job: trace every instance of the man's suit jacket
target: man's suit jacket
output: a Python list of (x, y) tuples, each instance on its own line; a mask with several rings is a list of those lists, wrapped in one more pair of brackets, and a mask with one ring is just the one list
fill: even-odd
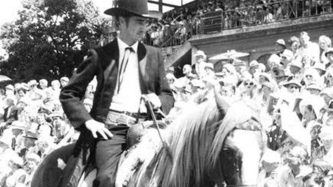
[[(17, 107), (13, 106), (12, 106), (8, 107), (4, 109), (4, 113), (3, 118), (4, 116), (4, 120), (7, 124), (11, 124), (13, 121), (18, 120), (18, 111)], [(10, 108), (10, 110), (8, 109)]]
[[(108, 113), (112, 99), (117, 80), (117, 76), (119, 60), (119, 52), (117, 39), (103, 47), (93, 50), (89, 50), (87, 57), (79, 66), (67, 85), (61, 91), (60, 98), (64, 111), (74, 127), (79, 130), (80, 130), (84, 122), (92, 118), (100, 122), (104, 122)], [(166, 80), (163, 61), (160, 53), (158, 49), (139, 43), (138, 48), (139, 74), (141, 90), (143, 94), (151, 93), (152, 92), (159, 96), (162, 104), (162, 108), (163, 112), (168, 113), (173, 106), (174, 100), (172, 93)], [(97, 76), (97, 84), (92, 109), (89, 114), (81, 101), (85, 95), (85, 91), (87, 86), (94, 76)], [(131, 93), (128, 93), (130, 98)]]

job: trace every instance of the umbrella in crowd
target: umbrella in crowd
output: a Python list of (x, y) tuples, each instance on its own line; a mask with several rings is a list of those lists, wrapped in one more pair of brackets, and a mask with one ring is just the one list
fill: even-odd
[(209, 60), (224, 60), (235, 59), (248, 56), (249, 54), (250, 53), (240, 52), (239, 52), (235, 50), (228, 50), (227, 52), (219, 54), (209, 58)]

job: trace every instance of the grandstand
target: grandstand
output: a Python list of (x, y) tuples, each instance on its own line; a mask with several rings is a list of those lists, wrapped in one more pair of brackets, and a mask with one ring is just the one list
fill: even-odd
[(228, 0), (149, 0), (150, 9), (164, 14), (159, 19), (151, 20), (148, 29), (144, 42), (147, 44), (162, 48), (165, 59), (166, 67), (174, 66), (177, 72), (185, 64), (192, 64), (193, 54), (199, 49), (204, 51), (210, 57), (234, 49), (238, 51), (246, 52), (251, 54), (242, 60), (250, 61), (256, 59), (265, 59), (265, 56), (274, 52), (275, 42), (278, 39), (283, 39), (287, 42), (290, 36), (297, 35), (302, 31), (306, 31), (311, 35), (312, 40), (316, 40), (321, 34), (333, 37), (333, 2), (329, 0), (316, 1), (312, 0), (236, 0), (234, 1)]

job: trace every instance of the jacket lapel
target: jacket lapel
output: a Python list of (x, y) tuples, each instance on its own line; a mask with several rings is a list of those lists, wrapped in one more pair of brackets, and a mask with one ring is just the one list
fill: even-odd
[(147, 51), (144, 45), (140, 42), (139, 41), (138, 48), (138, 53), (139, 69), (140, 85), (142, 93), (147, 93), (147, 86), (146, 86), (149, 81), (149, 78), (147, 70)]

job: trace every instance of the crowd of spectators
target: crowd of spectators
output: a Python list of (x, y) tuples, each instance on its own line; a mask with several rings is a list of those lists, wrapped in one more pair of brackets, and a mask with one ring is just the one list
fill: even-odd
[[(172, 89), (176, 102), (168, 117), (172, 121), (172, 116), (177, 117), (177, 112), (183, 108), (190, 102), (199, 102), (212, 86), (219, 90), (227, 102), (231, 103), (242, 99), (260, 114), (260, 119), (267, 136), (267, 149), (262, 160), (259, 186), (280, 186), (307, 187), (314, 184), (332, 186), (333, 167), (333, 51), (331, 39), (327, 36), (323, 35), (318, 38), (318, 42), (312, 42), (307, 32), (301, 32), (299, 36), (292, 36), (286, 43), (283, 38), (276, 41), (276, 51), (268, 60), (266, 65), (254, 60), (246, 63), (241, 63), (236, 59), (216, 63), (222, 63), (222, 70), (217, 72), (213, 63), (207, 62), (207, 58), (204, 52), (199, 50), (195, 55), (196, 63), (192, 66), (187, 64), (182, 67), (184, 76), (176, 79), (171, 69), (167, 71), (166, 77)], [(12, 84), (8, 84), (0, 94), (0, 163), (2, 167), (0, 173), (0, 186), (9, 187), (28, 186), (37, 167), (49, 153), (55, 149), (76, 141), (79, 133), (70, 125), (63, 112), (59, 99), (60, 90), (69, 81), (66, 76), (58, 80), (53, 80), (49, 86), (48, 81), (44, 79)], [(89, 84), (83, 101), (88, 111), (91, 109), (96, 83), (95, 80)]]
[[(175, 78), (171, 67), (166, 76), (169, 83), (174, 92), (176, 101), (170, 115), (175, 114), (190, 102), (199, 102), (213, 84), (224, 97), (227, 102), (231, 103), (242, 99), (258, 112), (264, 130), (267, 136), (267, 149), (262, 160), (260, 178), (258, 186), (280, 187), (293, 186), (291, 187), (333, 186), (333, 81), (333, 51), (331, 39), (324, 35), (320, 36), (317, 42), (312, 42), (307, 32), (301, 32), (299, 37), (294, 36), (290, 37), (290, 45), (283, 39), (278, 39), (274, 45), (276, 45), (276, 52), (270, 56), (266, 65), (255, 60), (248, 62), (232, 59), (213, 63), (207, 60), (205, 53), (200, 50), (195, 54), (195, 62), (192, 66), (188, 64), (183, 66), (183, 77)], [(222, 63), (222, 70), (217, 71), (218, 63)]]
[[(33, 175), (37, 167), (50, 152), (60, 147), (76, 141), (78, 137), (78, 132), (72, 127), (64, 114), (59, 99), (60, 89), (67, 84), (69, 80), (67, 77), (63, 77), (59, 80), (52, 80), (49, 87), (47, 79), (35, 80), (31, 80), (25, 84), (25, 82), (6, 85), (5, 89), (0, 91), (0, 163), (1, 167), (0, 174), (0, 186), (5, 187), (10, 187), (29, 186)], [(95, 81), (88, 85), (84, 101), (83, 101), (88, 111), (91, 109), (94, 89), (95, 85)]]
[(161, 46), (180, 45), (193, 35), (199, 34), (203, 34), (204, 20), (205, 14), (214, 13), (213, 16), (217, 16), (221, 17), (220, 23), (217, 24), (220, 30), (228, 29), (269, 23), (290, 19), (312, 16), (332, 12), (333, 8), (333, 2), (330, 0), (251, 0), (247, 1), (243, 0), (211, 0), (207, 1), (196, 1), (193, 6), (178, 8), (172, 10), (164, 14), (161, 20), (154, 20), (150, 22), (146, 35), (145, 40), (146, 43), (156, 46)]

